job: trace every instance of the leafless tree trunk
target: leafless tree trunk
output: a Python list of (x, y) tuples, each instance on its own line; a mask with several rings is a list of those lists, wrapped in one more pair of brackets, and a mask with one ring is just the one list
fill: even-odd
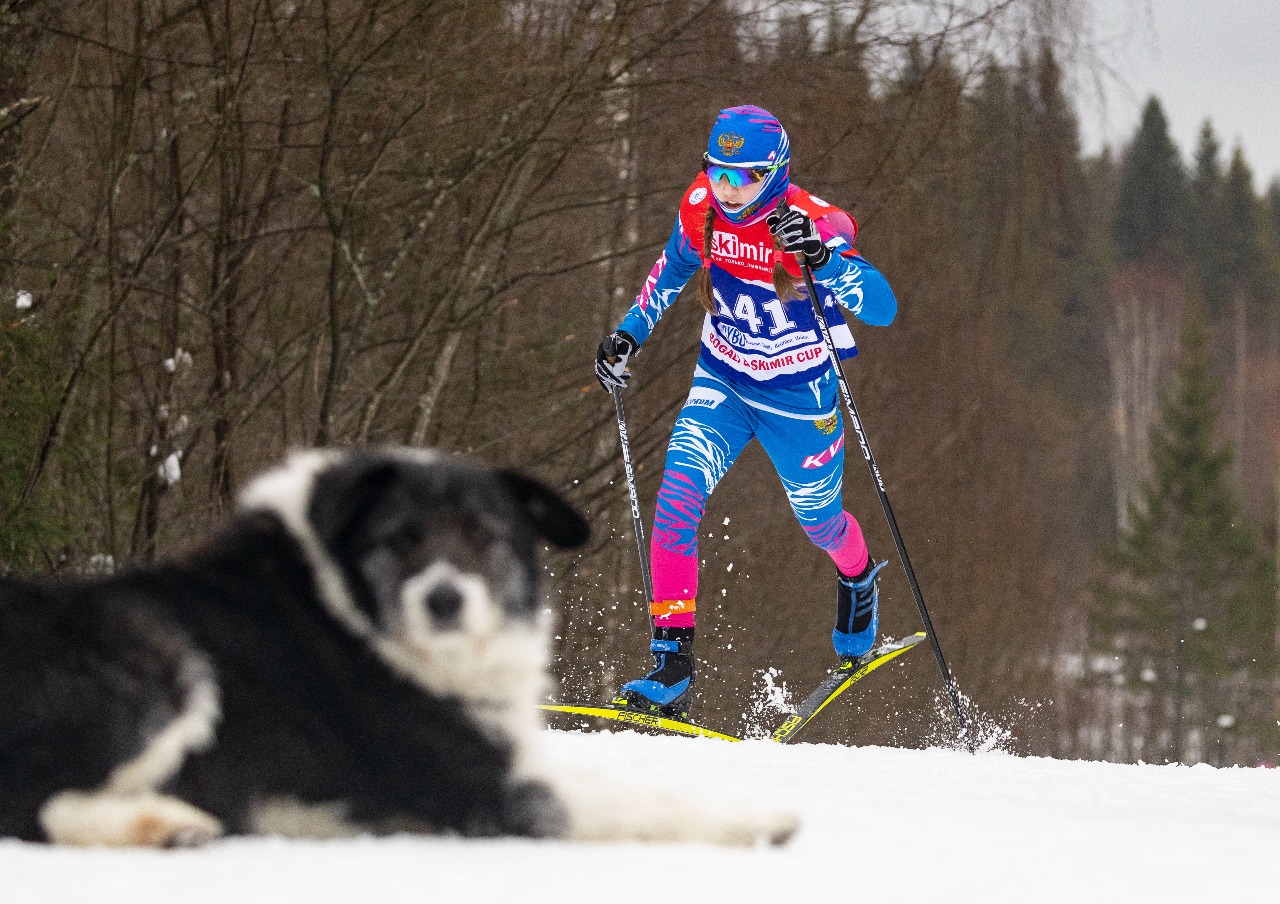
[(438, 351), (426, 389), (418, 398), (418, 411), (409, 440), (410, 445), (417, 446), (425, 445), (428, 432), (437, 406), (450, 372), (452, 364), (463, 335), (461, 330), (452, 330), (447, 334), (443, 345)]
[(1113, 432), (1112, 461), (1116, 522), (1121, 533), (1131, 530), (1130, 507), (1139, 499), (1141, 486), (1150, 471), (1150, 436), (1152, 427), (1159, 420), (1161, 401), (1177, 341), (1179, 301), (1172, 296), (1173, 289), (1166, 284), (1133, 274), (1113, 287), (1111, 320), (1108, 324), (1106, 339), (1111, 375), (1111, 421)]

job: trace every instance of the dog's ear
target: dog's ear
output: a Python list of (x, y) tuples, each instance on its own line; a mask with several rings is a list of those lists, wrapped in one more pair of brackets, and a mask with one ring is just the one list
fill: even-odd
[(541, 535), (558, 547), (567, 549), (581, 547), (590, 537), (590, 526), (570, 503), (554, 490), (540, 482), (514, 471), (500, 470), (495, 474)]
[(326, 546), (335, 551), (347, 544), (353, 532), (399, 474), (398, 462), (383, 457), (356, 455), (317, 475), (309, 511), (309, 515), (315, 530)]

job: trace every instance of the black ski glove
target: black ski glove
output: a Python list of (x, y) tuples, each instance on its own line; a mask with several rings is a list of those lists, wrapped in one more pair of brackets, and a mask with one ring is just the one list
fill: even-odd
[(607, 391), (611, 391), (613, 387), (625, 388), (631, 375), (626, 369), (629, 357), (638, 351), (639, 344), (632, 334), (619, 330), (608, 335), (599, 345), (595, 367), (595, 374), (602, 387)]
[(813, 221), (801, 211), (781, 205), (765, 219), (773, 235), (780, 240), (786, 252), (803, 254), (806, 262), (812, 271), (820, 269), (831, 259), (831, 251), (823, 242)]

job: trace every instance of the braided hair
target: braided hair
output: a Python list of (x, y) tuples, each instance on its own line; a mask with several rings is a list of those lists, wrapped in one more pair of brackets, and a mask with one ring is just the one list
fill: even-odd
[[(710, 273), (711, 253), (714, 237), (716, 216), (713, 204), (708, 203), (703, 228), (703, 265), (694, 277), (696, 291), (701, 304), (708, 313), (716, 315), (718, 311), (713, 292)], [(786, 271), (780, 260), (775, 260), (772, 277), (775, 292), (780, 300), (785, 301), (800, 299), (804, 295), (799, 291), (800, 280)], [(776, 250), (781, 251), (782, 247), (780, 242), (775, 236), (774, 245)]]

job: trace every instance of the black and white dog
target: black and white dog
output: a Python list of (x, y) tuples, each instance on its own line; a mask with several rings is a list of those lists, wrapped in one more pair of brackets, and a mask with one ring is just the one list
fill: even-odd
[(626, 789), (551, 768), (535, 755), (548, 648), (538, 595), (537, 550), (544, 541), (568, 549), (586, 542), (588, 525), (558, 494), (534, 480), (428, 451), (303, 452), (247, 487), (239, 514), (210, 541), (171, 562), (106, 578), (68, 583), (0, 582), (0, 836), (74, 844), (165, 846), (195, 844), (229, 833), (272, 833), (318, 837), (357, 832), (426, 831), (604, 840), (690, 840), (730, 844), (786, 840), (797, 826), (791, 817)]

